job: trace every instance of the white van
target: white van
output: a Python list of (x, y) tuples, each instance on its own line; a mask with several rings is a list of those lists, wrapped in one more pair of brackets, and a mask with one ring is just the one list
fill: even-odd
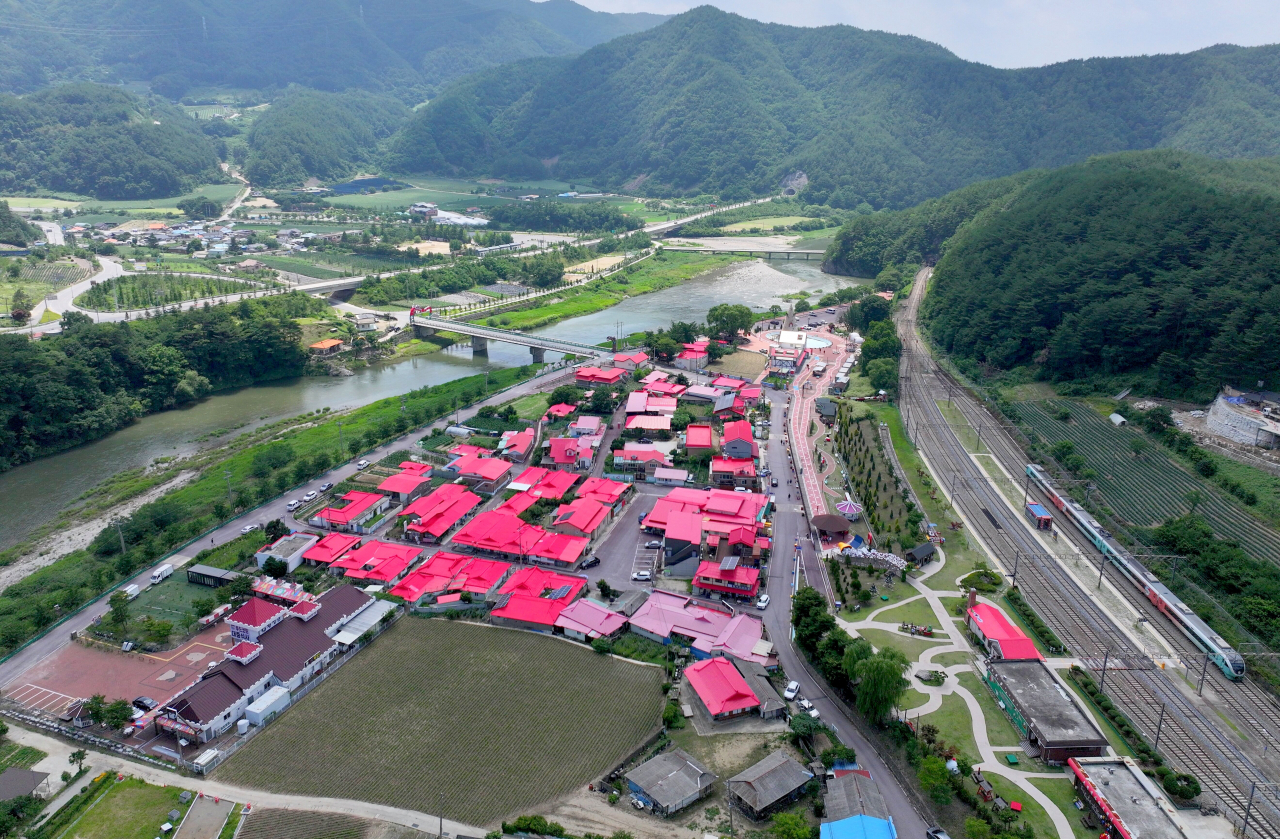
[(166, 563), (155, 570), (152, 574), (150, 580), (152, 585), (158, 584), (172, 575), (174, 570), (171, 564)]
[(128, 599), (131, 600), (137, 597), (140, 592), (138, 585), (134, 584), (124, 586), (121, 590), (126, 594)]

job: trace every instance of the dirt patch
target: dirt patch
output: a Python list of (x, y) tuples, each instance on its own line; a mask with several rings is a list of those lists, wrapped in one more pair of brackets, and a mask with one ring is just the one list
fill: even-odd
[(258, 197), (246, 201), (241, 204), (242, 207), (259, 208), (279, 208), (278, 203), (266, 197)]
[(566, 273), (585, 274), (608, 270), (623, 261), (623, 256), (606, 256), (565, 268)]
[(448, 255), (450, 252), (449, 242), (427, 241), (422, 242), (401, 244), (398, 249), (404, 251), (413, 250), (420, 254), (427, 254), (431, 253)]
[(10, 565), (0, 569), (0, 590), (16, 583), (38, 570), (51, 564), (72, 551), (86, 548), (101, 530), (108, 525), (114, 516), (129, 516), (143, 505), (190, 482), (198, 473), (194, 470), (182, 472), (172, 479), (105, 511), (96, 517), (77, 525), (58, 530), (38, 542), (29, 553)]

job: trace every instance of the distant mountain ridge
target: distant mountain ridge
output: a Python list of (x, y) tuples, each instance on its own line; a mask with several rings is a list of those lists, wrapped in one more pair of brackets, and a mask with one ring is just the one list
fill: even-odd
[(293, 83), (324, 90), (340, 91), (354, 88), (393, 93), (408, 103), (420, 101), (447, 82), (472, 72), (516, 59), (571, 55), (599, 43), (661, 23), (665, 15), (599, 13), (569, 0), (455, 0), (447, 4), (421, 0), (191, 0), (0, 0), (0, 88), (21, 93), (64, 80), (149, 81), (155, 91), (175, 99), (196, 88), (223, 87), (257, 90), (283, 88)]
[(390, 164), (403, 171), (581, 178), (616, 189), (718, 193), (727, 198), (771, 191), (793, 171), (808, 174), (811, 201), (846, 208), (902, 208), (971, 183), (1028, 169), (1065, 165), (1095, 154), (1168, 146), (1225, 158), (1280, 155), (1280, 47), (1216, 47), (1185, 55), (1072, 61), (1040, 68), (1004, 70), (965, 61), (922, 39), (836, 26), (809, 29), (762, 23), (703, 6), (640, 33), (617, 38), (571, 58), (538, 58), (480, 72), (456, 82), (420, 111), (392, 145)]

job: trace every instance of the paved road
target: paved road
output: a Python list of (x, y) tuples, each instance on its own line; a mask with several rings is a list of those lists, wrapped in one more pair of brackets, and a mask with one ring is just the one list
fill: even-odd
[(59, 224), (55, 222), (39, 221), (32, 222), (44, 232), (46, 239), (50, 245), (59, 246), (65, 244), (64, 232)]
[[(799, 500), (788, 500), (784, 480), (791, 472), (787, 453), (781, 443), (780, 430), (784, 427), (781, 395), (773, 404), (771, 423), (774, 433), (773, 444), (769, 446), (768, 465), (783, 485), (776, 489), (778, 510), (774, 520), (774, 547), (766, 589), (772, 604), (762, 613), (766, 627), (778, 651), (780, 664), (788, 677), (801, 683), (801, 694), (810, 699), (819, 710), (822, 720), (834, 727), (842, 742), (855, 749), (860, 764), (871, 772), (878, 784), (900, 837), (923, 837), (928, 826), (872, 746), (860, 733), (854, 722), (845, 715), (840, 705), (826, 694), (824, 685), (806, 667), (800, 653), (791, 640), (790, 609), (793, 586), (795, 581), (793, 547), (799, 538), (806, 575), (819, 587), (818, 559), (807, 541), (809, 531)], [(798, 495), (792, 485), (792, 495)]]

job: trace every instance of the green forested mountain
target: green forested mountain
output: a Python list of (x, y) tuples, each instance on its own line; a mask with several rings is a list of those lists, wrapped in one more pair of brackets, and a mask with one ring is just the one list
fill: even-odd
[(457, 82), (418, 114), (397, 140), (392, 161), (403, 170), (578, 177), (613, 188), (715, 192), (729, 198), (776, 189), (784, 177), (801, 170), (808, 176), (809, 201), (844, 208), (906, 207), (973, 182), (1034, 168), (1059, 166), (1101, 153), (1170, 145), (1224, 158), (1280, 154), (1280, 47), (1217, 47), (1190, 54), (1067, 62), (1040, 68), (1003, 70), (961, 60), (947, 50), (919, 39), (835, 26), (808, 29), (761, 23), (702, 6), (649, 30), (601, 44), (574, 58), (539, 59), (485, 71)]
[(292, 83), (333, 91), (355, 88), (398, 93), (405, 102), (417, 102), (444, 83), (476, 70), (517, 59), (572, 54), (614, 37), (653, 26), (665, 19), (659, 15), (598, 13), (569, 0), (459, 0), (444, 4), (422, 0), (311, 0), (305, 4), (286, 0), (55, 0), (0, 0), (0, 89), (27, 91), (65, 79), (148, 81), (158, 93), (177, 98), (196, 88), (221, 87), (256, 90), (286, 87)]
[(1049, 172), (1039, 172), (967, 189), (929, 204), (929, 212), (888, 213), (857, 221), (843, 231), (828, 256), (857, 264), (892, 261), (900, 254), (928, 254), (937, 231), (927, 232), (930, 220), (946, 218), (960, 227), (942, 250), (922, 312), (923, 323), (937, 343), (960, 361), (1003, 369), (1026, 367), (1054, 381), (1086, 380), (1107, 392), (1134, 385), (1142, 392), (1174, 397), (1209, 398), (1223, 383), (1245, 387), (1280, 381), (1280, 209), (1280, 160), (1219, 161), (1180, 151), (1161, 150), (1108, 155)]
[(119, 89), (91, 84), (70, 84), (46, 89), (21, 98), (0, 93), (0, 192), (40, 189), (71, 192), (106, 199), (133, 199), (177, 195), (198, 183), (221, 179), (214, 144), (180, 110), (155, 99), (144, 102)]
[(245, 171), (254, 185), (295, 185), (313, 176), (327, 181), (341, 179), (354, 173), (354, 168), (373, 159), (379, 141), (391, 135), (408, 117), (410, 110), (393, 97), (362, 92), (338, 94), (293, 88), (274, 103), (253, 125), (247, 139), (249, 150)]
[(0, 201), (0, 243), (18, 246), (23, 246), (39, 238), (39, 230), (20, 216), (13, 213), (7, 201)]

